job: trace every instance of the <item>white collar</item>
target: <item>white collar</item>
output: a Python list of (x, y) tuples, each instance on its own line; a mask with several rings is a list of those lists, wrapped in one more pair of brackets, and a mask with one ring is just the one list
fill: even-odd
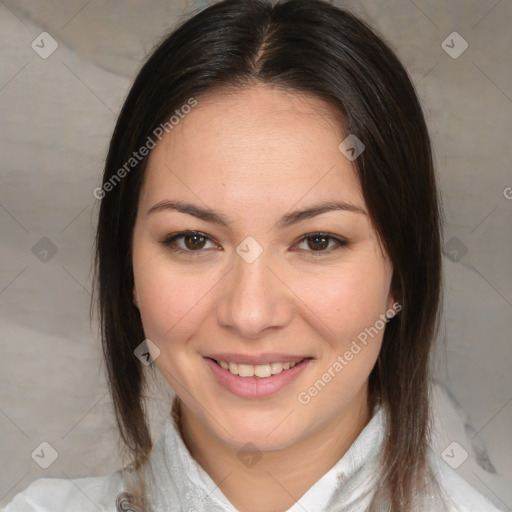
[[(150, 459), (155, 488), (151, 491), (155, 511), (194, 510), (198, 512), (238, 512), (224, 495), (208, 474), (191, 455), (182, 438), (176, 423), (177, 396), (173, 403), (173, 414), (169, 416), (159, 437), (153, 448)], [(323, 511), (338, 511), (348, 506), (352, 510), (366, 510), (371, 500), (375, 487), (375, 478), (378, 467), (378, 457), (384, 436), (383, 409), (377, 406), (373, 417), (338, 462), (326, 473), (290, 508), (285, 512)]]

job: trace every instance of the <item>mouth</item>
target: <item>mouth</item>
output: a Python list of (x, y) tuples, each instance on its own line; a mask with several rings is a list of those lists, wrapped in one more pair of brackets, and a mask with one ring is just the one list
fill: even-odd
[[(233, 361), (227, 361), (228, 357), (203, 357), (218, 383), (229, 392), (242, 398), (257, 399), (269, 398), (290, 385), (304, 372), (314, 358), (310, 357), (276, 356), (268, 357), (267, 361), (281, 359), (281, 361), (269, 362), (261, 362), (263, 356), (258, 357), (258, 364), (247, 364), (247, 357), (233, 355), (229, 358)], [(245, 363), (232, 362), (241, 359), (245, 359)]]
[(282, 373), (288, 371), (304, 361), (312, 357), (302, 358), (303, 359), (281, 362), (277, 361), (268, 363), (258, 364), (248, 364), (231, 362), (221, 359), (207, 358), (215, 362), (220, 367), (234, 375), (238, 375), (240, 377), (249, 377), (268, 378)]

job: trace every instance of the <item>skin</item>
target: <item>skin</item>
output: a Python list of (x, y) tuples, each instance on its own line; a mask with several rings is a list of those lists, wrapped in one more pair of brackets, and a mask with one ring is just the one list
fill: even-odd
[[(196, 107), (151, 151), (141, 194), (133, 238), (134, 299), (140, 311), (145, 334), (162, 351), (154, 364), (182, 400), (181, 434), (190, 453), (209, 474), (232, 504), (241, 512), (284, 512), (339, 460), (371, 418), (367, 380), (379, 354), (384, 328), (306, 405), (298, 402), (298, 393), (307, 391), (366, 328), (372, 326), (394, 303), (390, 290), (392, 265), (380, 245), (368, 215), (340, 210), (325, 213), (281, 229), (276, 224), (281, 215), (324, 201), (344, 201), (367, 211), (354, 165), (337, 149), (344, 137), (330, 107), (319, 99), (257, 84), (237, 91), (218, 90), (200, 99)], [(314, 360), (286, 387), (268, 398), (239, 398), (220, 385), (203, 356), (216, 352), (255, 354), (270, 352), (310, 356)], [(165, 199), (185, 201), (220, 212), (231, 222), (230, 229), (174, 210), (145, 214), (153, 205)], [(210, 237), (195, 249), (197, 241), (181, 238), (174, 244), (190, 253), (182, 255), (159, 243), (170, 234), (185, 230), (198, 230)], [(248, 263), (235, 252), (238, 245), (251, 235), (264, 250), (254, 262)], [(349, 241), (349, 247), (338, 247), (331, 238), (318, 250), (314, 239), (301, 241), (304, 235), (322, 231)], [(251, 442), (263, 456), (249, 468), (238, 458), (240, 449)]]

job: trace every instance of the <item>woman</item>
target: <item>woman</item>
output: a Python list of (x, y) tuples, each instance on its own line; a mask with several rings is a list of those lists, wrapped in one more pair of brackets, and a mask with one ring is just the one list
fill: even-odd
[[(112, 138), (101, 188), (94, 191), (101, 204), (97, 236), (97, 277), (104, 352), (120, 433), (134, 460), (127, 469), (106, 476), (73, 480), (39, 479), (14, 499), (5, 511), (25, 510), (264, 511), (492, 511), (497, 509), (439, 459), (429, 446), (430, 353), (437, 332), (441, 297), (440, 213), (428, 131), (414, 88), (394, 53), (369, 27), (349, 13), (320, 0), (290, 0), (275, 4), (258, 0), (228, 0), (212, 6), (183, 24), (159, 45), (139, 73), (123, 107)], [(171, 413), (155, 446), (152, 442), (144, 401), (147, 374), (156, 368), (176, 394)]]

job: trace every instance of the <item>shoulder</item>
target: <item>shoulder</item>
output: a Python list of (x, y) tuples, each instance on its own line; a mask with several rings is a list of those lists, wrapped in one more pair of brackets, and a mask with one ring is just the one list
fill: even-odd
[(485, 497), (453, 469), (435, 452), (431, 450), (431, 463), (444, 496), (448, 507), (448, 512), (503, 512)]
[(34, 481), (21, 492), (14, 496), (13, 500), (4, 507), (1, 512), (61, 512), (72, 510), (78, 510), (82, 512), (116, 512), (115, 502), (118, 493), (122, 491), (122, 480), (119, 472), (103, 476), (71, 479), (49, 478), (41, 478)]

